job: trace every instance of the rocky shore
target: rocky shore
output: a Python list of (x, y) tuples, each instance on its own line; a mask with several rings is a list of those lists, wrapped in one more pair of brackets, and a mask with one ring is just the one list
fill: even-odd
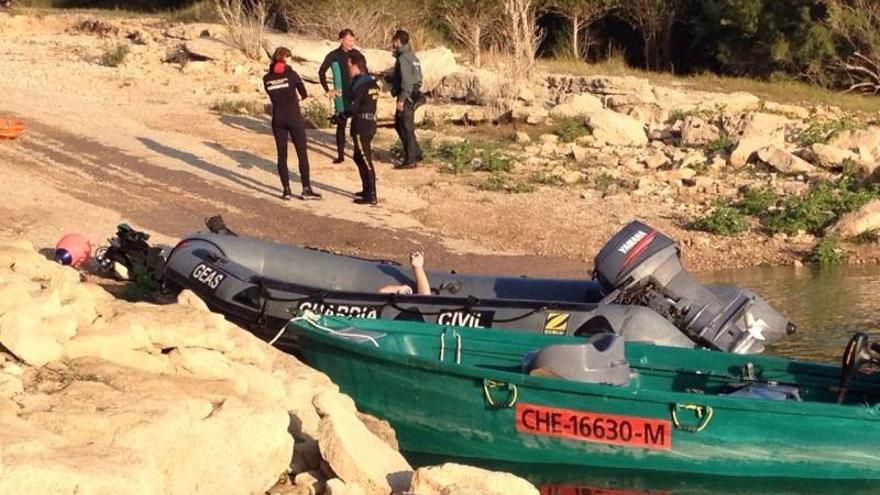
[(182, 293), (177, 303), (161, 305), (120, 301), (94, 283), (81, 281), (79, 272), (46, 260), (27, 242), (0, 242), (0, 425), (0, 493), (93, 494), (274, 494), (323, 495), (411, 493), (426, 495), (461, 493), (537, 495), (537, 490), (519, 477), (451, 464), (414, 470), (398, 451), (394, 433), (387, 423), (364, 414), (324, 376), (207, 310), (202, 301), (190, 293)]

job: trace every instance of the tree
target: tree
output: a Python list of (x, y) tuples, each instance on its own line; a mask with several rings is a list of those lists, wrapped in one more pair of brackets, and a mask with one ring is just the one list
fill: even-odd
[(544, 31), (537, 26), (538, 6), (535, 0), (502, 0), (503, 11), (505, 22), (504, 37), (507, 43), (508, 52), (511, 56), (514, 63), (514, 72), (517, 76), (527, 74), (532, 70), (536, 54), (544, 35)]
[(600, 18), (617, 5), (619, 0), (551, 0), (548, 5), (549, 9), (558, 13), (566, 18), (570, 24), (570, 31), (569, 36), (571, 44), (571, 55), (579, 60), (586, 57), (590, 44), (585, 32), (593, 22)]
[(836, 69), (844, 73), (848, 81), (847, 91), (856, 91), (880, 95), (880, 4), (875, 0), (828, 0), (828, 22), (833, 34), (841, 40), (840, 52), (834, 65)]
[(623, 19), (642, 35), (644, 43), (644, 53), (646, 69), (658, 71), (671, 68), (672, 56), (672, 29), (680, 9), (680, 0), (623, 0), (621, 12)]
[(469, 53), (475, 66), (481, 66), (481, 56), (485, 41), (490, 34), (493, 27), (500, 15), (500, 4), (498, 0), (441, 0), (438, 6), (443, 16), (443, 20), (453, 38), (463, 46)]

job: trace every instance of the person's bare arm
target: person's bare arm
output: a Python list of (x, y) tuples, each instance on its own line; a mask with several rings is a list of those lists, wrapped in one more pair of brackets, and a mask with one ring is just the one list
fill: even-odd
[(431, 290), (428, 278), (424, 269), (424, 255), (420, 252), (415, 252), (410, 254), (410, 259), (416, 283), (416, 293), (420, 295), (431, 295)]

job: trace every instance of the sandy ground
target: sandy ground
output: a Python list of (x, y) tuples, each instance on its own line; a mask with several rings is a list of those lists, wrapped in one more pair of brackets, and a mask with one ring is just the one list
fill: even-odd
[[(116, 222), (127, 221), (151, 233), (164, 243), (201, 228), (204, 217), (221, 213), (233, 230), (269, 239), (379, 258), (403, 260), (411, 249), (424, 250), (431, 266), (458, 270), (580, 277), (587, 275), (594, 255), (612, 233), (635, 217), (646, 221), (682, 242), (686, 264), (695, 271), (761, 264), (789, 264), (810, 248), (810, 240), (785, 240), (750, 234), (729, 240), (684, 230), (685, 209), (672, 198), (661, 201), (626, 194), (604, 198), (598, 191), (544, 186), (534, 193), (516, 195), (479, 191), (468, 180), (441, 174), (433, 164), (411, 171), (395, 171), (382, 153), (377, 163), (380, 203), (376, 208), (353, 205), (351, 193), (360, 188), (354, 163), (332, 164), (333, 138), (329, 131), (315, 130), (309, 133), (313, 182), (326, 198), (322, 202), (281, 201), (274, 160), (274, 146), (266, 118), (220, 115), (209, 111), (211, 104), (226, 95), (256, 97), (252, 74), (237, 74), (233, 68), (199, 63), (184, 67), (160, 61), (167, 48), (161, 42), (135, 47), (123, 67), (103, 67), (94, 61), (111, 43), (94, 35), (67, 31), (70, 19), (0, 16), (0, 115), (13, 115), (28, 122), (27, 133), (17, 141), (0, 142), (0, 195), (0, 235), (26, 238), (46, 247), (66, 231), (81, 231), (99, 242), (114, 233)], [(379, 142), (391, 143), (393, 131), (383, 129)], [(876, 252), (862, 257), (876, 262)]]

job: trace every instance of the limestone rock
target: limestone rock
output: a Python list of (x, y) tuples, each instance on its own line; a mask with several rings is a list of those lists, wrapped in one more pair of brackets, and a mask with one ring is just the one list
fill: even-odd
[(388, 421), (383, 420), (371, 415), (365, 413), (357, 412), (357, 417), (367, 428), (370, 431), (394, 450), (399, 450), (399, 445), (396, 437), (396, 433)]
[(490, 495), (538, 495), (539, 491), (527, 481), (511, 474), (498, 472), (452, 463), (447, 463), (440, 466), (427, 467), (419, 468), (413, 475), (410, 492), (422, 495), (449, 495), (461, 493), (476, 493)]
[(857, 160), (859, 156), (849, 150), (838, 148), (820, 143), (815, 143), (802, 152), (802, 157), (816, 165), (825, 168), (831, 168), (839, 166), (848, 160)]
[(685, 147), (690, 147), (694, 148), (701, 147), (720, 138), (720, 131), (717, 126), (708, 122), (702, 118), (694, 116), (689, 116), (684, 119), (681, 128), (681, 145)]
[(728, 94), (719, 94), (713, 95), (698, 104), (697, 108), (702, 110), (727, 114), (727, 115), (758, 110), (761, 105), (761, 101), (757, 96), (744, 92), (736, 92)]
[(233, 58), (238, 58), (238, 54), (234, 47), (216, 38), (204, 37), (190, 39), (184, 43), (184, 50), (191, 56), (201, 60), (218, 61), (224, 61)]
[(874, 126), (866, 129), (850, 130), (843, 131), (836, 137), (829, 141), (829, 145), (840, 149), (849, 150), (859, 155), (864, 160), (870, 162), (880, 161), (880, 127)]
[(295, 486), (299, 489), (299, 493), (306, 495), (318, 495), (325, 492), (326, 482), (326, 478), (321, 470), (313, 470), (311, 471), (303, 472), (295, 475), (293, 482)]
[(585, 121), (591, 129), (594, 137), (614, 146), (645, 146), (648, 142), (647, 135), (642, 123), (631, 117), (615, 112), (607, 110), (603, 110), (590, 113)]
[(338, 478), (334, 478), (326, 481), (326, 495), (366, 495), (364, 490), (359, 484), (348, 484)]
[(515, 135), (515, 139), (517, 143), (522, 145), (531, 143), (531, 137), (526, 133), (521, 131), (517, 131)]
[(321, 417), (318, 435), (318, 441), (322, 456), (337, 476), (347, 484), (357, 484), (363, 487), (367, 495), (385, 495), (393, 491), (397, 492), (405, 490), (411, 478), (412, 469), (400, 453), (393, 449), (367, 429), (365, 425), (357, 420), (356, 411), (352, 402), (340, 394), (333, 392), (321, 392), (315, 399), (315, 405)]
[(849, 238), (857, 236), (864, 233), (880, 230), (880, 199), (874, 199), (856, 211), (848, 213), (842, 216), (830, 230), (830, 232), (845, 238)]
[(805, 120), (810, 117), (810, 111), (807, 109), (799, 106), (782, 104), (768, 101), (764, 103), (764, 110), (771, 113), (775, 113), (784, 115), (790, 118)]
[(758, 150), (772, 146), (779, 148), (784, 148), (784, 127), (787, 120), (779, 116), (763, 113), (756, 113), (744, 120), (738, 142), (730, 157), (730, 164), (736, 167), (742, 167), (749, 161)]
[(171, 27), (165, 30), (164, 34), (168, 37), (183, 40), (189, 40), (201, 37), (210, 37), (219, 35), (223, 32), (225, 28), (218, 24), (200, 23), (194, 23), (192, 24), (183, 24)]
[(758, 153), (758, 158), (765, 163), (782, 173), (787, 175), (810, 174), (816, 172), (816, 168), (809, 163), (794, 155), (774, 146), (761, 149)]
[(537, 125), (543, 123), (549, 115), (548, 111), (545, 108), (537, 106), (518, 106), (512, 109), (511, 117), (517, 121), (522, 121), (532, 125)]
[(550, 110), (550, 115), (554, 118), (567, 118), (586, 117), (590, 112), (602, 110), (603, 106), (602, 101), (598, 98), (586, 92), (581, 94), (573, 95), (569, 96)]
[(432, 92), (433, 96), (443, 99), (449, 99), (475, 105), (488, 105), (494, 102), (499, 96), (501, 82), (497, 73), (482, 69), (467, 69), (458, 71), (448, 75), (442, 79), (440, 83)]
[(418, 51), (416, 54), (420, 62), (423, 78), (421, 90), (426, 93), (434, 91), (441, 83), (444, 78), (456, 72), (458, 68), (453, 52), (449, 49), (443, 46), (439, 46), (426, 50)]
[(655, 170), (660, 168), (670, 163), (670, 161), (666, 154), (660, 151), (655, 151), (647, 156), (643, 161), (646, 167), (651, 170)]

